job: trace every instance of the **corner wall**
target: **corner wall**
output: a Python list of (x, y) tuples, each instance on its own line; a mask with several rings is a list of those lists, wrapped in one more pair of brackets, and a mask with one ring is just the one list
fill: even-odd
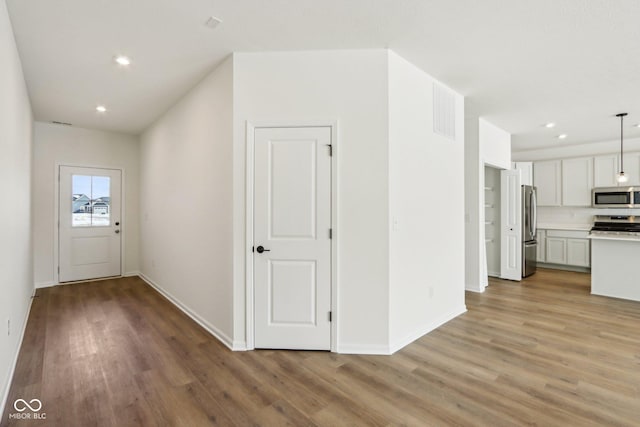
[(124, 238), (124, 255), (123, 274), (138, 274), (139, 236), (139, 149), (137, 137), (124, 134), (79, 128), (40, 122), (36, 122), (34, 129), (34, 152), (33, 195), (34, 219), (33, 223), (34, 241), (34, 278), (36, 287), (51, 286), (57, 284), (56, 261), (57, 248), (55, 219), (56, 189), (59, 165), (117, 168), (123, 168), (124, 209), (122, 223)]
[(246, 246), (245, 226), (246, 153), (246, 123), (260, 121), (299, 124), (315, 120), (338, 121), (338, 140), (335, 147), (338, 165), (338, 223), (334, 225), (339, 244), (337, 264), (339, 303), (336, 315), (338, 320), (338, 352), (388, 353), (389, 266), (388, 253), (388, 148), (387, 50), (359, 50), (234, 54), (235, 79), (234, 84), (234, 309), (236, 339), (245, 340), (245, 264), (251, 258)]
[(388, 228), (390, 236), (390, 354), (467, 310), (464, 300), (465, 279), (463, 266), (465, 261), (464, 236), (464, 121), (464, 98), (456, 93), (456, 139), (452, 140), (433, 132), (433, 86), (436, 81), (423, 71), (394, 53), (389, 52), (389, 134), (390, 224)]
[[(33, 265), (31, 219), (32, 206), (31, 199), (32, 147), (33, 136), (32, 132), (33, 120), (30, 103), (5, 1), (0, 1), (0, 156), (1, 160), (0, 171), (0, 225), (0, 319), (0, 414), (3, 413), (9, 387), (30, 305), (30, 298), (33, 292)], [(10, 320), (10, 335), (6, 334)]]
[(141, 270), (143, 277), (154, 285), (206, 327), (230, 348), (242, 348), (244, 344), (234, 341), (233, 318), (233, 219), (232, 215), (233, 197), (232, 118), (233, 106), (233, 60), (228, 58), (141, 135), (140, 176)]

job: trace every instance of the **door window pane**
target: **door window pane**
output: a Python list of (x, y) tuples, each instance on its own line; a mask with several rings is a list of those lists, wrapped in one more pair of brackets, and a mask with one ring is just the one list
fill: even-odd
[(110, 177), (102, 176), (72, 175), (72, 227), (110, 226)]

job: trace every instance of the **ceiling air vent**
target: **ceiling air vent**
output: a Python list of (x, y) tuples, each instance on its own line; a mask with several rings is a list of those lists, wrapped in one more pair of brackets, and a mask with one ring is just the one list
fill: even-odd
[(437, 83), (433, 83), (433, 131), (454, 141), (456, 137), (455, 132), (455, 115), (456, 111), (455, 98), (455, 94), (451, 91)]
[(71, 125), (73, 124), (64, 122), (56, 121), (52, 121), (53, 124), (68, 126), (73, 126)]

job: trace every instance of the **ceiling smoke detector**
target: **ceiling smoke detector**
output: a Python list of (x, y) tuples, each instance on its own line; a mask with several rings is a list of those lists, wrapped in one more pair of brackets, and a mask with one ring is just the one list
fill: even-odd
[(218, 25), (222, 23), (222, 20), (214, 16), (210, 16), (205, 23), (206, 26), (212, 29), (215, 29)]

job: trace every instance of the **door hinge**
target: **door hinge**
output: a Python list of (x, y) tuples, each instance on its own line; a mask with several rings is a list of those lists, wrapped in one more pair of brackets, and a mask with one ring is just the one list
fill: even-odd
[(252, 252), (255, 252), (255, 246), (252, 246)]
[(332, 144), (327, 144), (327, 146), (329, 149), (329, 156), (332, 156)]
[(329, 322), (332, 322), (332, 311), (329, 311), (328, 314), (328, 318)]
[(60, 273), (60, 268), (58, 265), (57, 270), (59, 276)]
[(332, 228), (330, 228), (329, 231), (329, 239), (332, 239)]

